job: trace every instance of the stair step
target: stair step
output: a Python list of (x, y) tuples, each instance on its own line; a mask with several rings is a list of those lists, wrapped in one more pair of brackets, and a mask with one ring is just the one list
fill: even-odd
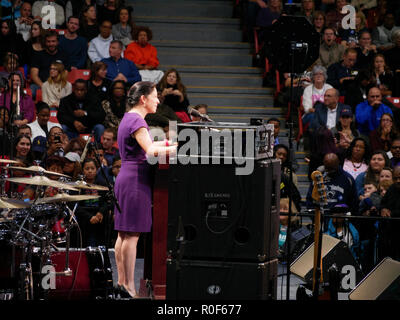
[[(264, 117), (268, 118), (273, 116), (276, 117), (282, 115), (279, 110), (272, 108), (257, 107), (237, 106), (217, 106), (208, 104), (209, 114), (234, 114), (251, 115), (251, 117)], [(190, 104), (194, 106), (201, 103), (205, 103), (200, 100)]]
[(243, 75), (221, 74), (213, 74), (193, 73), (181, 72), (180, 68), (180, 75), (183, 83), (188, 87), (190, 86), (195, 87), (207, 87), (211, 89), (215, 86), (218, 87), (246, 87), (257, 88), (264, 91), (260, 92), (267, 92), (273, 94), (273, 88), (262, 88), (262, 77), (258, 75)]
[[(191, 55), (192, 54), (207, 55), (211, 54), (228, 55), (249, 55), (252, 59), (253, 57), (250, 52), (250, 49), (245, 47), (241, 48), (230, 47), (213, 47), (209, 46), (203, 47), (205, 46), (199, 47), (184, 47), (186, 48), (167, 46), (169, 47), (157, 46), (158, 55), (159, 55), (165, 52), (166, 53), (187, 54)], [(253, 62), (250, 60), (250, 64)]]
[(184, 40), (152, 40), (151, 42), (154, 46), (160, 50), (162, 48), (209, 48), (213, 49), (217, 48), (226, 49), (236, 49), (247, 50), (249, 53), (252, 49), (250, 44), (246, 42), (240, 42), (218, 41), (204, 41), (198, 42), (200, 41)]
[(152, 1), (135, 1), (131, 1), (134, 8), (134, 16), (161, 16), (184, 17), (186, 16), (199, 17), (232, 18), (233, 10), (232, 1), (186, 1), (172, 0), (164, 1), (166, 0)]
[(233, 94), (231, 95), (240, 94), (251, 94), (271, 96), (271, 89), (266, 88), (254, 87), (236, 87), (228, 86), (230, 87), (220, 86), (198, 86), (188, 85), (186, 86), (188, 94), (195, 93), (216, 93)]
[(183, 65), (187, 65), (206, 66), (210, 64), (218, 65), (223, 66), (241, 66), (246, 67), (252, 65), (252, 56), (248, 54), (239, 54), (209, 53), (188, 53), (184, 50), (177, 50), (175, 51), (172, 50), (168, 51), (158, 51), (158, 58), (161, 64), (173, 64), (177, 62)]
[(212, 120), (219, 122), (241, 123), (250, 123), (250, 118), (260, 118), (264, 119), (265, 123), (269, 118), (269, 116), (262, 115), (258, 116), (249, 114), (244, 115), (228, 113), (222, 113), (218, 114), (210, 112), (209, 111), (209, 115)]
[(260, 109), (265, 109), (268, 107), (269, 110), (274, 110), (274, 114), (278, 113), (282, 113), (282, 109), (273, 107), (273, 99), (271, 96), (259, 95), (248, 95), (240, 94), (242, 95), (222, 94), (203, 94), (199, 93), (197, 94), (192, 94), (188, 97), (192, 105), (196, 100), (196, 104), (203, 103), (210, 105), (225, 106), (244, 107), (242, 108), (251, 107), (256, 107)]
[(147, 25), (151, 23), (157, 23), (161, 24), (162, 23), (179, 25), (186, 24), (196, 25), (217, 26), (240, 27), (240, 18), (231, 18), (209, 17), (204, 17), (182, 16), (157, 16), (153, 15), (149, 16), (145, 16), (135, 15), (135, 23), (138, 25), (145, 24)]
[(186, 72), (190, 73), (209, 74), (234, 74), (243, 75), (241, 74), (248, 75), (260, 75), (261, 77), (262, 72), (260, 68), (240, 66), (228, 66), (210, 65), (198, 66), (194, 65), (168, 64), (160, 64), (159, 69), (163, 70), (167, 70), (172, 68), (176, 69), (180, 73)]

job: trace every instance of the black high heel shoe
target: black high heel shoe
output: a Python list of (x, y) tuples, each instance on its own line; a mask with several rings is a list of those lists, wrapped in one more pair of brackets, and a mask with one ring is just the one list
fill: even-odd
[(133, 299), (133, 298), (125, 288), (123, 285), (117, 285), (117, 287), (115, 289), (114, 294), (116, 299)]

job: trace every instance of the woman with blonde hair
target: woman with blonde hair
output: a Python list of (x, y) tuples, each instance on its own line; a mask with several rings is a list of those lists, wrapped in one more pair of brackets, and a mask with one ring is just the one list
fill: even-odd
[(60, 62), (53, 62), (50, 66), (49, 77), (47, 81), (43, 83), (42, 88), (42, 98), (43, 102), (47, 103), (51, 107), (58, 108), (61, 98), (62, 98), (72, 93), (72, 85), (67, 81), (68, 71), (66, 71), (64, 65)]

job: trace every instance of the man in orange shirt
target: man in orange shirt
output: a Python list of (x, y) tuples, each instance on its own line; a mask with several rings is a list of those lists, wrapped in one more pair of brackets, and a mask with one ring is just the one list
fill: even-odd
[(138, 27), (135, 33), (134, 41), (129, 44), (124, 52), (124, 57), (129, 60), (135, 63), (138, 69), (143, 81), (150, 81), (156, 83), (160, 81), (164, 74), (162, 70), (156, 70), (159, 64), (159, 61), (157, 57), (157, 49), (148, 42), (152, 39), (152, 34), (151, 30), (147, 27)]

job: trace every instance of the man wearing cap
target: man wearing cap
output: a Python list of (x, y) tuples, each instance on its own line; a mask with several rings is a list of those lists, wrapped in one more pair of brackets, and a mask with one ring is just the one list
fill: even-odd
[(322, 126), (326, 126), (329, 130), (335, 127), (339, 121), (339, 118), (343, 109), (350, 111), (351, 109), (350, 107), (339, 102), (339, 94), (338, 89), (332, 88), (325, 91), (324, 97), (324, 103), (318, 102), (314, 105), (315, 111), (315, 116), (311, 125), (311, 129), (315, 130)]
[(34, 160), (38, 161), (36, 160), (42, 161), (45, 159), (47, 150), (47, 141), (46, 137), (42, 136), (39, 135), (33, 139), (32, 146), (32, 151), (34, 156)]
[(382, 103), (382, 95), (380, 89), (377, 87), (373, 87), (368, 90), (367, 100), (361, 103), (356, 106), (355, 117), (357, 124), (357, 128), (362, 135), (369, 136), (369, 133), (379, 127), (381, 118), (384, 113), (388, 113), (393, 115), (391, 108), (387, 106)]
[(50, 108), (46, 103), (42, 102), (38, 102), (36, 105), (36, 110), (37, 110), (36, 114), (37, 116), (35, 121), (27, 125), (31, 128), (32, 134), (32, 139), (34, 139), (38, 136), (40, 136), (47, 137), (49, 132), (52, 127), (56, 126), (60, 128), (62, 126), (58, 123), (53, 122), (49, 121), (50, 115)]

